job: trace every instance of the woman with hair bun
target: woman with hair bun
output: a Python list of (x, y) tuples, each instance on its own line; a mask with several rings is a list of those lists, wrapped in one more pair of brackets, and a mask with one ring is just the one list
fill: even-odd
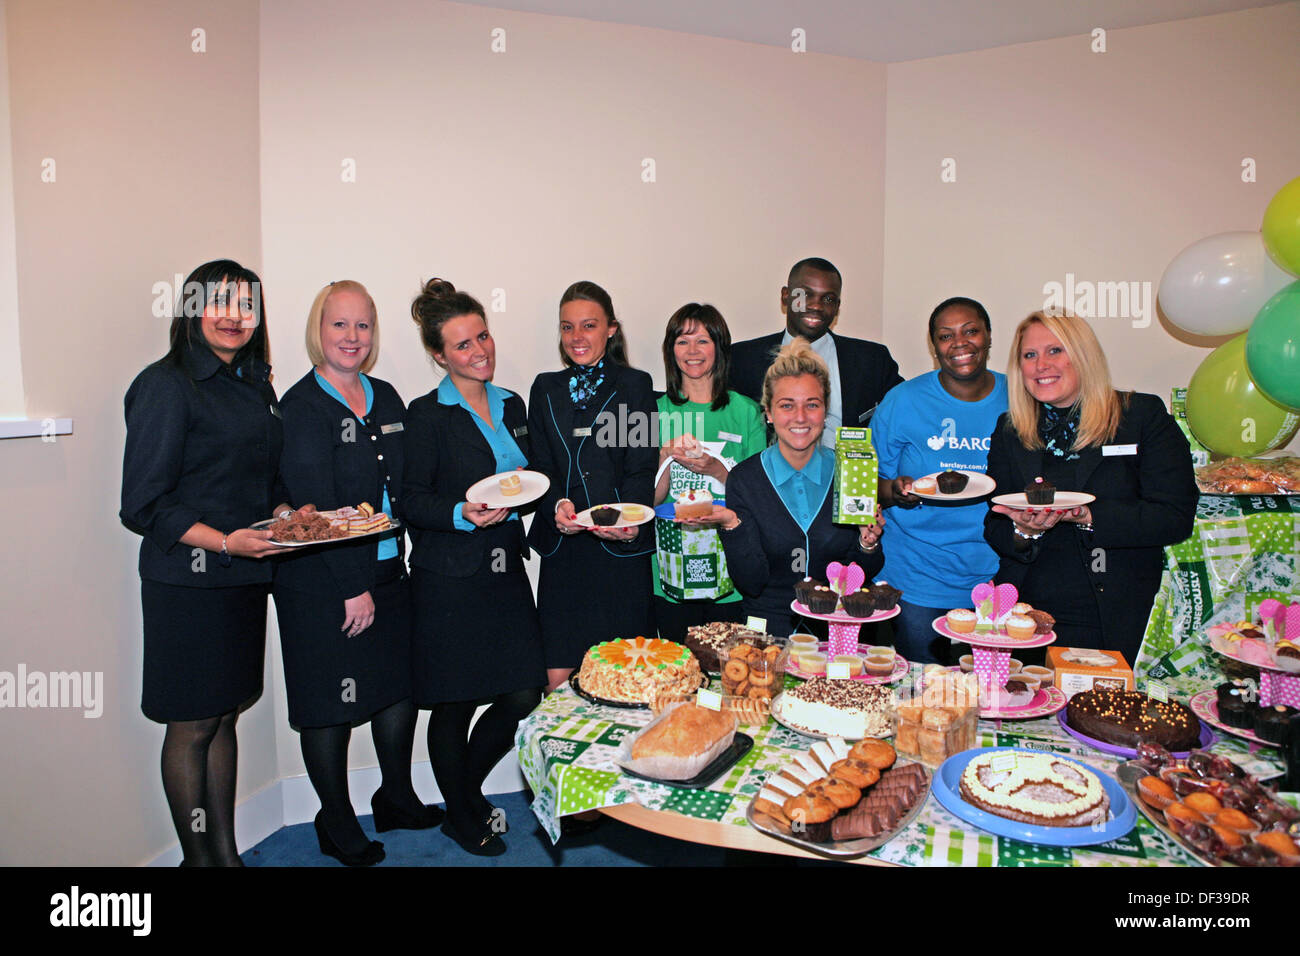
[(538, 596), (549, 688), (559, 687), (580, 664), (587, 649), (604, 640), (653, 635), (651, 556), (654, 550), (653, 522), (625, 529), (585, 527), (574, 520), (579, 512), (604, 503), (625, 502), (653, 506), (653, 482), (659, 460), (653, 424), (657, 414), (650, 375), (627, 365), (625, 337), (608, 292), (593, 282), (583, 281), (572, 284), (561, 296), (559, 313), (560, 355), (566, 369), (537, 375), (530, 394), (528, 426), (536, 468), (548, 475), (552, 484), (538, 505), (528, 541), (542, 557)]
[(1001, 558), (997, 581), (1015, 584), (1025, 601), (1055, 616), (1059, 645), (1121, 651), (1131, 665), (1135, 660), (1163, 568), (1163, 548), (1191, 534), (1198, 495), (1188, 443), (1157, 396), (1113, 389), (1106, 358), (1091, 327), (1078, 317), (1033, 312), (1014, 332), (1007, 370), (1009, 410), (999, 420), (988, 456), (988, 474), (997, 482), (996, 495), (1022, 492), (1039, 477), (1062, 490), (1095, 494), (1092, 503), (1062, 511), (1017, 511), (995, 504), (985, 520), (985, 537)]
[(821, 577), (828, 563), (856, 561), (871, 580), (883, 565), (878, 546), (884, 518), (866, 526), (833, 525), (831, 487), (835, 471), (835, 454), (821, 444), (829, 392), (829, 377), (826, 365), (806, 340), (798, 337), (782, 348), (765, 374), (762, 393), (762, 408), (776, 435), (776, 444), (736, 465), (727, 482), (726, 508), (715, 505), (713, 513), (699, 521), (718, 525), (732, 578), (743, 595), (743, 613), (764, 618), (771, 635), (789, 636), (798, 617), (791, 609), (795, 583), (807, 577)]
[[(369, 722), (384, 781), (371, 800), (376, 830), (431, 828), (441, 820), (442, 810), (421, 804), (412, 786), (410, 768), (416, 719), (410, 682), (411, 608), (401, 532), (289, 552), (277, 567), (274, 591), (284, 661), (289, 721), (299, 732), (305, 766), (322, 806), (314, 822), (321, 852), (349, 866), (369, 866), (384, 859), (383, 843), (368, 840), (352, 809), (347, 780), (347, 755), (353, 726)], [(345, 279), (322, 287), (310, 308), (305, 331), (306, 349), (313, 368), (285, 394), (282, 404), (286, 435), (281, 469), (292, 503), (328, 510), (365, 503), (391, 516), (401, 511), (403, 401), (391, 384), (367, 374), (378, 360), (379, 324), (374, 301), (361, 283)]]
[[(432, 278), (415, 298), (410, 309), (427, 353), (446, 374), (437, 387), (411, 403), (406, 420), (403, 516), (411, 527), (415, 545), (411, 559), (415, 612), (413, 681), (417, 706), (430, 709), (427, 751), (448, 811), (442, 830), (471, 855), (495, 856), (506, 852), (504, 816), (482, 794), (483, 781), (512, 746), (517, 723), (537, 706), (546, 680), (538, 618), (524, 564), (528, 549), (518, 511), (465, 500), (468, 488), (485, 477), (529, 466), (531, 447), (524, 402), (518, 395), (493, 384), (496, 350), (481, 303), (445, 280)], [(484, 703), (488, 708), (470, 730), (475, 710)]]

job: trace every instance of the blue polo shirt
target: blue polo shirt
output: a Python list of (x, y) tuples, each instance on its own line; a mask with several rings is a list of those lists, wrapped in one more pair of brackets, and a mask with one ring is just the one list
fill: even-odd
[(787, 462), (777, 445), (771, 445), (761, 453), (761, 459), (766, 475), (797, 525), (806, 533), (821, 508), (834, 476), (835, 454), (819, 444), (808, 462), (802, 469), (796, 469)]

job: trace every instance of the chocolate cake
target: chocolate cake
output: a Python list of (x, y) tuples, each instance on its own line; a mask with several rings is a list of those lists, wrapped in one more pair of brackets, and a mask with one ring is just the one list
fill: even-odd
[(937, 474), (937, 482), (939, 491), (944, 494), (956, 494), (965, 489), (969, 481), (968, 476), (960, 472), (952, 470), (947, 470)]
[(1094, 689), (1075, 694), (1068, 702), (1066, 721), (1071, 728), (1085, 735), (1112, 745), (1133, 748), (1143, 742), (1158, 743), (1172, 751), (1186, 751), (1198, 746), (1201, 730), (1199, 721), (1187, 707), (1174, 701), (1158, 702), (1141, 693), (1126, 690)]
[(590, 517), (593, 523), (598, 526), (612, 526), (620, 519), (621, 513), (619, 509), (605, 505), (592, 509)]

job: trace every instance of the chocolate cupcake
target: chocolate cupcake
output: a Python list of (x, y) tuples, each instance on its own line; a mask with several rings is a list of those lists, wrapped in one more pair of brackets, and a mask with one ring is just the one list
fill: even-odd
[(1035, 622), (1035, 634), (1046, 634), (1052, 631), (1055, 624), (1055, 618), (1047, 612), (1037, 609), (1031, 609), (1025, 614)]
[(598, 526), (612, 526), (620, 519), (621, 513), (619, 509), (605, 505), (602, 505), (591, 510), (591, 518), (594, 524)]
[(1217, 687), (1217, 708), (1219, 719), (1226, 725), (1234, 728), (1250, 730), (1254, 724), (1254, 711), (1260, 709), (1256, 703), (1246, 701), (1242, 695), (1243, 685), (1235, 681), (1222, 684)]
[(1265, 741), (1275, 744), (1281, 743), (1289, 718), (1298, 712), (1294, 709), (1280, 705), (1257, 708), (1254, 714), (1254, 732), (1256, 736)]
[(838, 603), (838, 595), (827, 586), (818, 584), (809, 594), (808, 599), (804, 603), (813, 614), (833, 614)]
[(809, 606), (809, 601), (814, 591), (818, 586), (825, 587), (827, 583), (811, 579), (806, 579), (795, 583), (795, 592), (797, 601), (805, 606)]
[(868, 617), (872, 615), (875, 609), (873, 596), (869, 590), (861, 589), (842, 597), (841, 601), (845, 612), (852, 617)]
[(1031, 505), (1049, 505), (1053, 503), (1056, 491), (1056, 487), (1051, 483), (1039, 476), (1025, 488), (1026, 501)]
[(937, 474), (937, 482), (939, 491), (944, 494), (956, 494), (965, 489), (969, 481), (968, 476), (960, 472), (952, 470), (947, 470)]
[(882, 582), (871, 586), (874, 607), (878, 611), (885, 611), (890, 610), (897, 606), (902, 591)]

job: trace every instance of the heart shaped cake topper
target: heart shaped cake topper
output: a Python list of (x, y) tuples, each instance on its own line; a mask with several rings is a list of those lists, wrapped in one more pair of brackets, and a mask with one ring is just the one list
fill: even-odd
[(1001, 584), (994, 589), (993, 602), (993, 611), (992, 616), (994, 620), (999, 621), (1010, 615), (1011, 610), (1018, 601), (1019, 597), (1018, 589), (1013, 584)]
[(832, 590), (842, 596), (854, 593), (860, 589), (865, 582), (866, 577), (863, 569), (854, 562), (846, 566), (838, 562), (834, 562), (826, 567), (827, 581)]
[(973, 603), (977, 607), (983, 602), (992, 598), (994, 593), (994, 585), (990, 582), (986, 582), (978, 585), (972, 589), (971, 595)]
[(1263, 601), (1258, 605), (1257, 612), (1260, 617), (1266, 640), (1273, 642), (1281, 638), (1285, 623), (1286, 606), (1276, 599), (1270, 598)]

